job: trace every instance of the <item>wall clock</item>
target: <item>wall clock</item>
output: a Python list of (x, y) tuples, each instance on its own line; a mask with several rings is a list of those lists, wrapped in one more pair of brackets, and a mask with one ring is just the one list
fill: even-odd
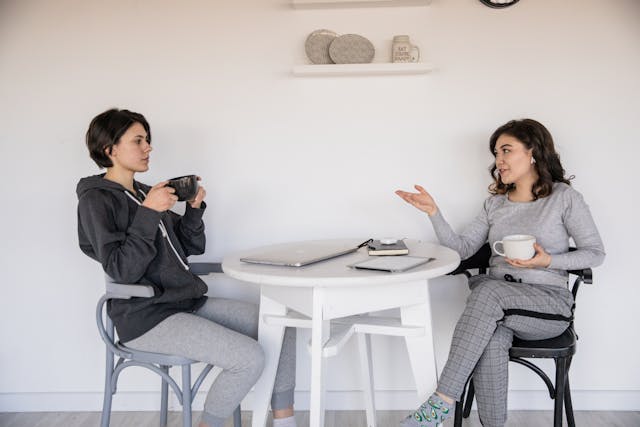
[(503, 8), (514, 5), (514, 4), (518, 2), (520, 0), (480, 0), (480, 2), (487, 6), (494, 8)]

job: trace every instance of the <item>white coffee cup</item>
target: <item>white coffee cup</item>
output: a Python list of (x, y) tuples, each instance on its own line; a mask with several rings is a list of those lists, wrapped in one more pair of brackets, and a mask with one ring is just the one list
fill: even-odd
[[(500, 240), (494, 242), (492, 246), (495, 252), (499, 255), (514, 259), (520, 259), (524, 260), (531, 259), (535, 254), (534, 244), (536, 240), (535, 236), (529, 235), (509, 235)], [(498, 250), (497, 245), (502, 245), (502, 251)]]

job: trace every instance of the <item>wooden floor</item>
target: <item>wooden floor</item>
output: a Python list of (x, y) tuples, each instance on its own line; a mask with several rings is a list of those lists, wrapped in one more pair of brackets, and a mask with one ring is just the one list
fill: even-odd
[[(100, 414), (95, 412), (49, 412), (47, 413), (0, 413), (0, 427), (95, 427), (100, 425)], [(597, 412), (579, 411), (575, 413), (577, 427), (640, 427), (640, 412)], [(155, 412), (113, 412), (110, 427), (157, 427), (159, 423), (159, 414)], [(511, 411), (506, 426), (519, 427), (544, 427), (553, 425), (552, 412), (542, 411)], [(325, 417), (325, 427), (359, 427), (366, 426), (364, 411), (327, 411)], [(398, 423), (407, 413), (400, 411), (377, 411), (377, 417), (378, 427), (397, 427)], [(298, 427), (307, 427), (309, 423), (309, 411), (297, 411), (296, 416)], [(170, 412), (168, 427), (181, 427), (181, 412)], [(474, 410), (469, 418), (462, 423), (464, 427), (482, 427)], [(251, 412), (242, 412), (242, 426), (250, 426)], [(453, 420), (445, 421), (445, 427), (453, 426)], [(200, 415), (194, 412), (194, 427)], [(231, 420), (226, 425), (232, 427)], [(271, 425), (270, 420), (266, 426)]]

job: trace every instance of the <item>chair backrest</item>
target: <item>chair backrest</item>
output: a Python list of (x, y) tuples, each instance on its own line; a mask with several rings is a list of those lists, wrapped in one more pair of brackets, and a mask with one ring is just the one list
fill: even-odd
[(478, 269), (481, 274), (485, 274), (487, 269), (489, 268), (489, 261), (492, 254), (489, 243), (485, 243), (477, 252), (470, 257), (461, 261), (460, 265), (452, 272), (448, 274), (452, 275), (463, 274), (470, 278), (471, 274), (468, 270)]
[(105, 288), (106, 292), (100, 299), (97, 304), (96, 311), (96, 321), (99, 333), (103, 341), (110, 351), (122, 357), (131, 358), (131, 353), (123, 351), (122, 349), (117, 347), (115, 331), (113, 323), (107, 312), (106, 307), (107, 302), (112, 299), (129, 299), (133, 297), (150, 297), (154, 295), (154, 291), (151, 286), (122, 284), (116, 282), (109, 276), (105, 274)]
[[(489, 261), (492, 255), (491, 248), (489, 243), (485, 243), (475, 254), (461, 262), (457, 269), (450, 273), (450, 275), (464, 274), (469, 278), (472, 274), (468, 271), (470, 270), (478, 269), (480, 274), (485, 274), (489, 266)], [(577, 293), (582, 283), (593, 284), (592, 271), (589, 267), (581, 270), (570, 270), (567, 272), (577, 277), (572, 284), (571, 291), (575, 300), (577, 296)], [(573, 246), (569, 248), (570, 252), (577, 250)]]
[(114, 325), (105, 308), (106, 302), (115, 297), (107, 293), (101, 297), (96, 306), (96, 322), (100, 336), (107, 347), (111, 352), (121, 357), (127, 358), (131, 358), (131, 353), (124, 351), (116, 346), (116, 339)]
[[(109, 349), (114, 353), (122, 357), (130, 358), (132, 353), (123, 351), (117, 345), (113, 323), (105, 309), (106, 303), (112, 299), (128, 299), (135, 297), (147, 298), (154, 296), (154, 289), (150, 286), (135, 284), (128, 284), (118, 283), (112, 278), (105, 274), (105, 285), (106, 293), (99, 299), (96, 309), (96, 320), (99, 332), (102, 339)], [(221, 263), (202, 262), (202, 263), (190, 263), (190, 271), (197, 275), (205, 275), (211, 273), (222, 272)]]

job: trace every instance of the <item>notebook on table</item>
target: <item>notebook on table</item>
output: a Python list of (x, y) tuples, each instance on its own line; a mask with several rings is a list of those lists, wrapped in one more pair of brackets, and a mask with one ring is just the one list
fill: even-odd
[(395, 256), (393, 257), (378, 257), (372, 258), (350, 265), (350, 267), (357, 269), (376, 270), (390, 272), (403, 272), (434, 260), (436, 258), (428, 257), (404, 256)]
[(290, 245), (280, 248), (270, 248), (266, 249), (262, 252), (256, 253), (246, 257), (240, 258), (240, 261), (257, 264), (292, 267), (300, 267), (352, 253), (365, 246), (371, 241), (367, 241), (357, 246), (348, 246), (344, 244), (340, 244), (320, 242), (317, 244), (301, 243), (298, 245)]
[(368, 254), (374, 256), (386, 256), (405, 255), (409, 253), (408, 248), (403, 240), (398, 240), (394, 243), (382, 243), (381, 240), (374, 240), (368, 244)]

